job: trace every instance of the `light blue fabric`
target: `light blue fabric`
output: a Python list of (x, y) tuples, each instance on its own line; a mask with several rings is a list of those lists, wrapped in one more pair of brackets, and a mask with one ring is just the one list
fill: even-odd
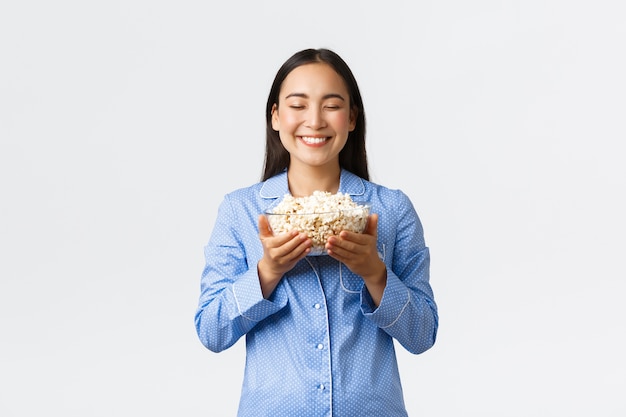
[(394, 348), (393, 337), (410, 352), (417, 354), (429, 349), (435, 342), (438, 324), (437, 308), (429, 281), (430, 250), (425, 245), (421, 222), (408, 197), (401, 190), (393, 190), (364, 180), (344, 170), (341, 175), (339, 192), (351, 194), (353, 201), (372, 204), (372, 213), (378, 213), (378, 250), (387, 267), (387, 285), (380, 305), (375, 309), (362, 279), (330, 256), (308, 256), (285, 275), (270, 298), (263, 299), (256, 266), (263, 254), (258, 235), (258, 216), (288, 193), (287, 176), (284, 172), (263, 182), (227, 194), (220, 205), (214, 229), (205, 250), (206, 264), (201, 279), (201, 291), (195, 323), (199, 339), (210, 350), (218, 352), (228, 348), (246, 334), (246, 366), (238, 413), (239, 417), (284, 416), (384, 417), (407, 416)]

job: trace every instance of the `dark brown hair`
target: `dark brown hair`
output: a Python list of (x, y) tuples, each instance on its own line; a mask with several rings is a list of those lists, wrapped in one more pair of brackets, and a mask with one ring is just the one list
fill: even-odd
[(365, 137), (366, 129), (364, 108), (359, 88), (351, 70), (342, 58), (333, 51), (321, 48), (323, 49), (305, 49), (294, 54), (281, 66), (276, 75), (269, 93), (266, 109), (266, 144), (262, 180), (263, 181), (285, 170), (289, 166), (290, 157), (280, 140), (278, 132), (272, 128), (272, 109), (274, 105), (278, 106), (280, 89), (284, 80), (292, 70), (303, 65), (318, 62), (325, 63), (332, 67), (343, 79), (348, 89), (351, 109), (356, 110), (357, 119), (354, 130), (350, 132), (346, 143), (339, 155), (339, 166), (368, 181), (369, 175), (365, 143)]

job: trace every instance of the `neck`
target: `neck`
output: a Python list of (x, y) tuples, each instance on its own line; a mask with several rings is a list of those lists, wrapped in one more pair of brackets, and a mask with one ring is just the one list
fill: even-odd
[(336, 168), (330, 169), (326, 167), (322, 169), (316, 169), (316, 167), (308, 167), (305, 169), (292, 169), (292, 166), (288, 170), (288, 182), (290, 193), (295, 197), (309, 196), (315, 191), (326, 191), (334, 194), (338, 192), (340, 181), (341, 170), (338, 165)]

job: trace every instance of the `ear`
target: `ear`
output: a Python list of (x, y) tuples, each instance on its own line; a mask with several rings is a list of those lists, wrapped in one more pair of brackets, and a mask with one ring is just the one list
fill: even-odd
[(272, 127), (275, 131), (279, 131), (280, 125), (279, 119), (278, 116), (278, 108), (276, 103), (272, 105), (271, 116), (272, 114), (271, 121)]
[(350, 114), (349, 127), (349, 131), (352, 132), (356, 127), (356, 122), (358, 115), (358, 108), (354, 105), (351, 109)]

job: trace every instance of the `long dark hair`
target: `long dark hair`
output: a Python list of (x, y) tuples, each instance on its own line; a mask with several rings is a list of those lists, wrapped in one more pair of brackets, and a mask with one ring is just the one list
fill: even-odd
[(343, 59), (332, 50), (323, 49), (305, 49), (294, 54), (280, 67), (272, 84), (266, 106), (266, 139), (265, 158), (262, 177), (263, 181), (285, 170), (289, 166), (290, 157), (280, 140), (278, 132), (272, 128), (272, 109), (274, 105), (278, 106), (280, 89), (284, 80), (292, 70), (302, 65), (319, 62), (328, 64), (342, 77), (346, 84), (349, 94), (351, 109), (356, 110), (357, 114), (355, 129), (349, 133), (348, 140), (339, 155), (339, 161), (340, 167), (345, 169), (368, 181), (369, 176), (365, 143), (366, 128), (364, 107), (359, 88), (351, 70)]

